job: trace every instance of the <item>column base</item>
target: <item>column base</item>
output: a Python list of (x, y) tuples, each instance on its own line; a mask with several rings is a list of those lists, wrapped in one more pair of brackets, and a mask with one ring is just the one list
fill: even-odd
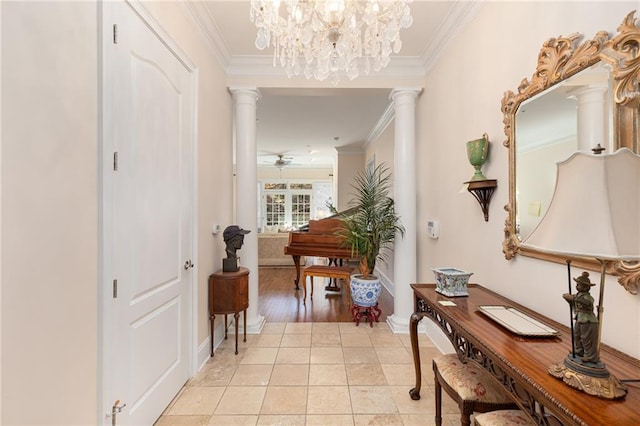
[[(247, 334), (260, 334), (266, 322), (266, 321), (264, 316), (255, 316), (257, 317), (247, 319)], [(240, 330), (244, 329), (243, 328), (242, 320), (241, 318), (239, 326)], [(231, 329), (230, 327), (230, 331), (234, 331)]]
[(389, 327), (394, 334), (409, 334), (409, 317), (402, 318), (395, 314), (387, 317), (386, 321)]

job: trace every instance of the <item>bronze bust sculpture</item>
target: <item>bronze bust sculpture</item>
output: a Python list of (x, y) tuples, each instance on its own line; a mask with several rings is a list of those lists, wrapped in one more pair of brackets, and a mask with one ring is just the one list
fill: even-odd
[(230, 225), (223, 231), (223, 238), (226, 245), (226, 249), (227, 257), (223, 259), (223, 272), (234, 272), (238, 270), (239, 266), (239, 259), (236, 253), (242, 246), (244, 241), (244, 236), (251, 231), (243, 229), (236, 225)]

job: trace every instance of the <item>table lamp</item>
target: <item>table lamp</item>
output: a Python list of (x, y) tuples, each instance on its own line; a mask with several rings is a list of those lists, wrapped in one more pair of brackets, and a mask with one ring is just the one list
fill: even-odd
[[(544, 252), (558, 254), (568, 258), (595, 258), (601, 264), (601, 270), (597, 311), (597, 334), (594, 345), (595, 357), (585, 359), (582, 353), (576, 354), (575, 349), (561, 362), (550, 367), (549, 372), (570, 386), (589, 394), (608, 399), (623, 398), (627, 392), (626, 386), (609, 373), (604, 363), (599, 359), (601, 335), (604, 307), (603, 307), (606, 261), (640, 261), (640, 165), (640, 157), (625, 147), (611, 154), (597, 155), (580, 152), (575, 153), (568, 159), (558, 164), (555, 190), (547, 212), (534, 230), (523, 240), (522, 245)], [(589, 289), (588, 272), (574, 279), (579, 292)], [(579, 338), (577, 327), (572, 338), (572, 347)], [(576, 314), (584, 312), (584, 305), (576, 305)], [(578, 297), (577, 293), (564, 296), (568, 301)], [(576, 328), (580, 319), (576, 317)]]

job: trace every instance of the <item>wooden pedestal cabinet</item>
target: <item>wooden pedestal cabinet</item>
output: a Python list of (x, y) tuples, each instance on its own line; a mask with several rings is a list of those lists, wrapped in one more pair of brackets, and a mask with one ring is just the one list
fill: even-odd
[(227, 319), (227, 315), (233, 313), (235, 326), (235, 354), (238, 355), (238, 336), (239, 312), (243, 310), (244, 340), (246, 343), (246, 310), (248, 307), (248, 286), (249, 270), (241, 266), (237, 272), (224, 272), (220, 270), (209, 276), (209, 314), (211, 333), (211, 338), (210, 355), (214, 356), (214, 323), (216, 314), (224, 314), (225, 322), (225, 339), (227, 339), (228, 326)]

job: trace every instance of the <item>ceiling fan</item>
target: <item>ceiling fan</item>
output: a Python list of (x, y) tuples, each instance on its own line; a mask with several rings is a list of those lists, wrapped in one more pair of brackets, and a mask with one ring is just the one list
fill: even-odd
[(283, 154), (277, 154), (277, 158), (274, 163), (274, 166), (278, 168), (279, 169), (281, 169), (288, 165), (292, 163), (292, 159), (291, 157), (287, 157), (285, 158)]

